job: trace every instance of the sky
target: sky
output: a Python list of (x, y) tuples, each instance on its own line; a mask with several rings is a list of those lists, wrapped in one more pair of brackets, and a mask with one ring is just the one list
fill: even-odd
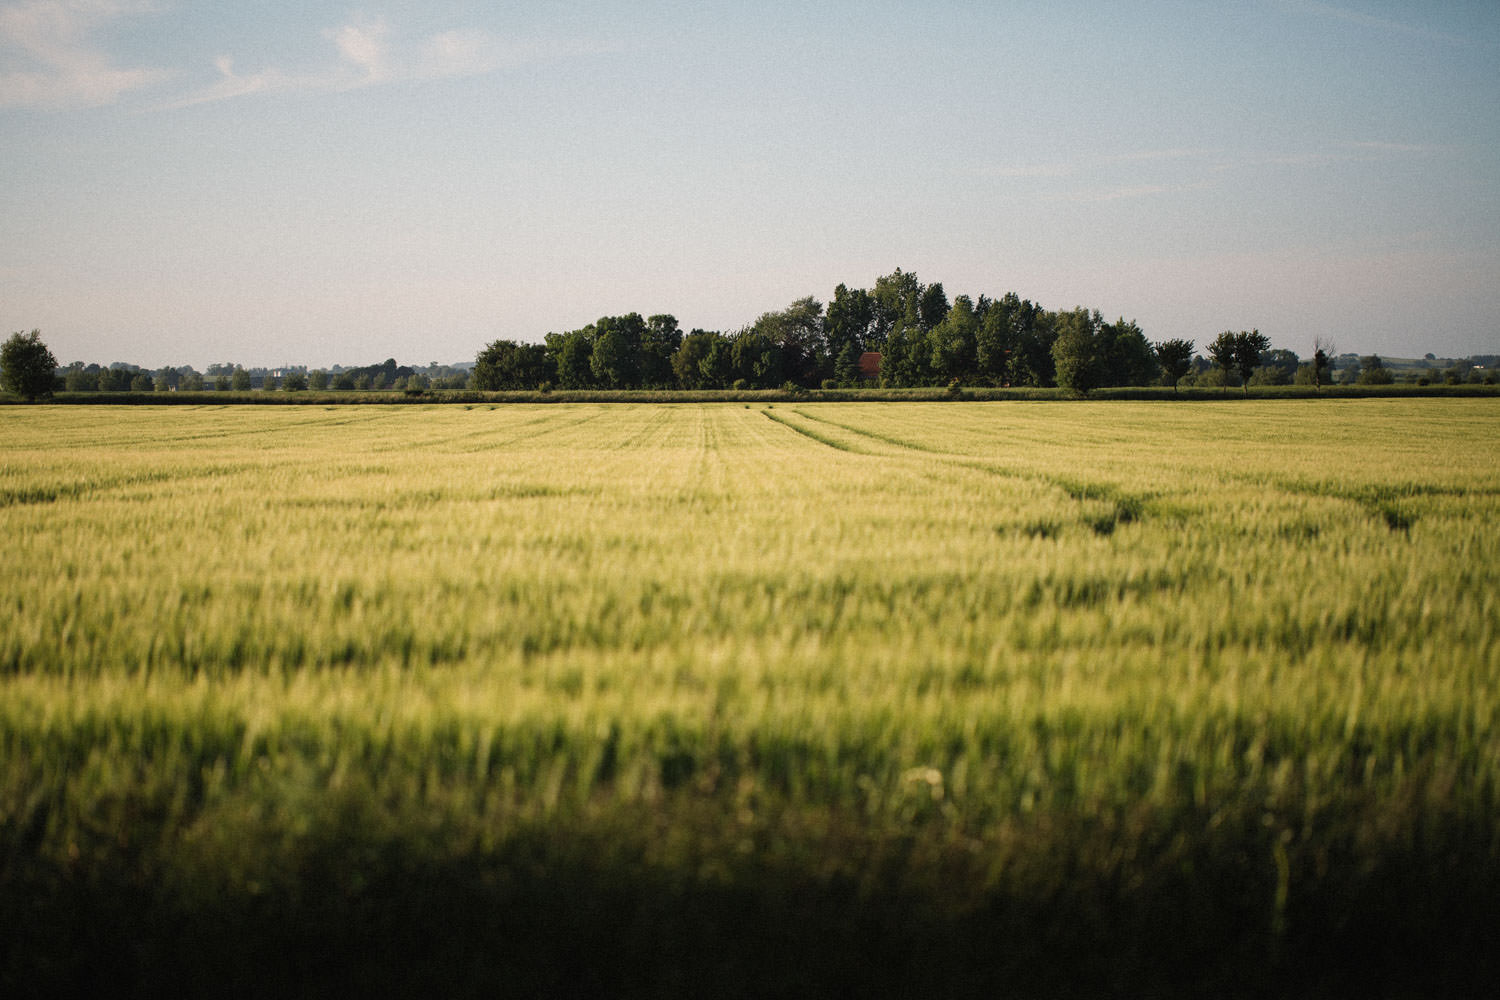
[(0, 0), (0, 334), (37, 328), (62, 363), (319, 365), (469, 361), (493, 339), (532, 341), (622, 312), (673, 313), (683, 327), (733, 331), (806, 295), (827, 303), (838, 283), (864, 288), (899, 267), (956, 295), (1016, 293), (1055, 310), (1082, 306), (1138, 322), (1149, 339), (1211, 340), (1221, 330), (1255, 329), (1306, 357), (1319, 337), (1341, 350), (1403, 357), (1500, 352), (1500, 3), (1479, 0), (1416, 4), (1364, 0), (808, 2), (381, 2), (130, 0)]

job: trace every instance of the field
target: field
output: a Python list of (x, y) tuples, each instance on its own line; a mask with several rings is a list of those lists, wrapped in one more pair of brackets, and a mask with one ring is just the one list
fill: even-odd
[(92, 987), (111, 993), (750, 996), (1459, 993), (1500, 983), (1500, 399), (1236, 400), (1217, 402), (552, 405), (355, 407), (5, 407), (0, 416), (0, 995)]

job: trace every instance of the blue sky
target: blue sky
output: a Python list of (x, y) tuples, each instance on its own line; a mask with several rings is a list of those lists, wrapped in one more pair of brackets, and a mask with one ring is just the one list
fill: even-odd
[(672, 312), (684, 326), (732, 330), (808, 294), (826, 302), (838, 282), (863, 287), (899, 266), (956, 294), (1017, 292), (1050, 308), (1088, 307), (1139, 322), (1149, 338), (1209, 340), (1222, 329), (1255, 328), (1305, 356), (1318, 335), (1357, 353), (1500, 354), (1500, 5), (1491, 0), (1417, 5), (1355, 0), (1184, 2), (458, 3), (190, 2), (186, 0), (0, 0), (0, 332), (37, 328), (61, 360), (315, 365), (469, 360), (493, 338), (531, 340), (617, 312)]

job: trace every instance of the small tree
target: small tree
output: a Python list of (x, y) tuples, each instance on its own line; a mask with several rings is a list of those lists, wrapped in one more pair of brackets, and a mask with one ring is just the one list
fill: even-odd
[(1162, 374), (1162, 384), (1173, 386), (1175, 394), (1177, 383), (1187, 375), (1191, 367), (1195, 344), (1190, 340), (1174, 339), (1154, 344), (1154, 353)]
[(1208, 345), (1207, 350), (1214, 366), (1222, 370), (1223, 374), (1223, 384), (1226, 388), (1230, 383), (1230, 377), (1235, 368), (1237, 336), (1233, 331), (1225, 331), (1220, 334)]
[(328, 386), (328, 373), (320, 368), (309, 373), (308, 380), (308, 384), (309, 388), (315, 391), (320, 391), (325, 390)]
[(1251, 376), (1262, 363), (1262, 355), (1270, 349), (1270, 341), (1265, 335), (1259, 334), (1258, 329), (1247, 333), (1242, 331), (1235, 335), (1234, 352), (1234, 362), (1247, 395)]
[(250, 391), (252, 384), (252, 380), (249, 372), (242, 367), (236, 366), (233, 371), (230, 382), (231, 388), (235, 391)]
[(283, 381), (282, 387), (284, 391), (292, 392), (306, 390), (308, 386), (307, 378), (302, 373), (293, 371), (286, 375)]
[(1312, 364), (1312, 384), (1316, 390), (1330, 380), (1332, 359), (1336, 349), (1332, 343), (1324, 338), (1319, 337), (1314, 340), (1314, 352)]
[(16, 332), (0, 347), (0, 387), (29, 400), (51, 397), (57, 360), (40, 339), (40, 330), (34, 330), (27, 334)]

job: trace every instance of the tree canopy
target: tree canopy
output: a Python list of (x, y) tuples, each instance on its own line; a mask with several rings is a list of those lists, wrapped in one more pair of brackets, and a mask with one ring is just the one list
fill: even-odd
[(14, 332), (0, 348), (0, 387), (31, 401), (52, 396), (57, 360), (40, 338), (40, 330), (33, 330), (29, 333)]

